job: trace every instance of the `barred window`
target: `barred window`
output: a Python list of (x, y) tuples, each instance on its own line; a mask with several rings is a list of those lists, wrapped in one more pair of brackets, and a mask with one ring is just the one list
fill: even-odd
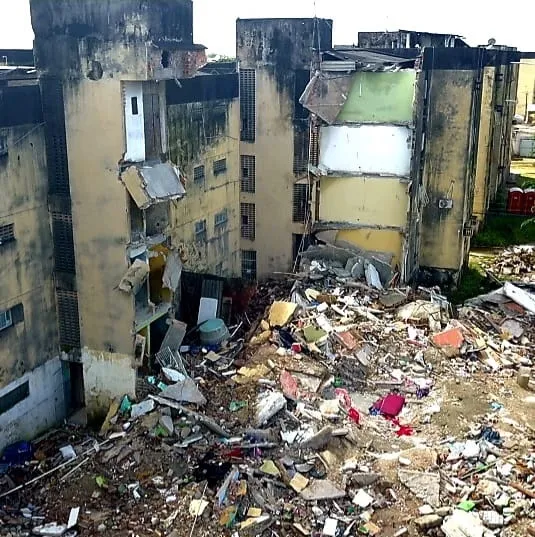
[(0, 311), (0, 331), (4, 330), (12, 326), (13, 323), (11, 314), (11, 310), (7, 310), (3, 311)]
[(228, 221), (228, 213), (226, 209), (224, 209), (224, 210), (218, 213), (214, 216), (214, 229), (217, 230), (221, 228), (225, 227)]
[(241, 192), (255, 193), (256, 185), (256, 160), (255, 156), (249, 155), (241, 155)]
[(196, 242), (201, 243), (206, 243), (207, 241), (207, 233), (206, 220), (202, 220), (195, 223), (195, 238)]
[(227, 162), (226, 158), (225, 158), (214, 161), (213, 166), (213, 174), (216, 176), (220, 174), (225, 173), (227, 169)]
[(255, 239), (256, 219), (256, 209), (255, 204), (251, 203), (241, 203), (241, 237), (246, 239), (253, 240)]
[(14, 225), (15, 224), (11, 223), (10, 224), (2, 225), (0, 227), (0, 246), (8, 242), (15, 240), (14, 229)]
[(195, 183), (199, 183), (204, 181), (205, 179), (205, 167), (204, 165), (201, 165), (194, 167), (193, 171), (194, 181)]
[(242, 278), (249, 280), (255, 280), (257, 277), (257, 252), (254, 250), (242, 250)]
[(254, 69), (240, 69), (239, 76), (240, 105), (241, 125), (241, 141), (254, 142), (256, 133), (256, 73)]
[(307, 216), (309, 212), (309, 189), (308, 185), (304, 184), (294, 184), (293, 191), (293, 222), (300, 223), (305, 223)]

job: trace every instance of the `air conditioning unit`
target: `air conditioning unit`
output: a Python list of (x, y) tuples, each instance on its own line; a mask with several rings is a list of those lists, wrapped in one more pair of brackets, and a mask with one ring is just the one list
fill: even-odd
[(453, 200), (451, 199), (439, 199), (438, 202), (438, 208), (441, 209), (451, 209), (453, 206)]

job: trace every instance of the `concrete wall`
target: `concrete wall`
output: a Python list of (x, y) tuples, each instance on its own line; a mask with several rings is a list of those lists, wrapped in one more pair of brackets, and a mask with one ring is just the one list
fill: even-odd
[(68, 160), (70, 177), (81, 337), (81, 345), (93, 350), (128, 354), (133, 352), (134, 338), (133, 334), (134, 302), (132, 296), (121, 292), (117, 287), (128, 266), (125, 248), (130, 234), (126, 191), (118, 176), (118, 163), (125, 149), (121, 82), (117, 79), (105, 78), (99, 81), (84, 80), (65, 85), (66, 128), (68, 144)]
[(522, 59), (519, 67), (517, 97), (516, 109), (515, 113), (526, 117), (526, 104), (531, 105), (535, 103), (535, 59)]
[(342, 241), (350, 243), (369, 252), (379, 252), (391, 254), (392, 258), (391, 267), (399, 270), (402, 259), (403, 252), (404, 236), (401, 231), (391, 230), (357, 229), (345, 229), (337, 231), (336, 238), (337, 242)]
[[(469, 149), (470, 145), (472, 94), (474, 79), (474, 72), (469, 70), (433, 70), (430, 88), (430, 108), (426, 131), (427, 137), (423, 185), (429, 200), (423, 211), (421, 231), (421, 253), (420, 262), (422, 266), (457, 271), (461, 270), (466, 252), (463, 225), (468, 217), (467, 196), (470, 190), (469, 163)], [(439, 199), (453, 199), (453, 206), (450, 210), (438, 208)]]
[(0, 181), (2, 188), (0, 199), (0, 226), (13, 224), (15, 240), (0, 245), (0, 311), (5, 311), (21, 303), (25, 319), (0, 332), (0, 389), (58, 354), (58, 341), (53, 284), (53, 247), (47, 203), (47, 177), (43, 129), (42, 125), (23, 125), (0, 129), (0, 137), (7, 140), (8, 154), (0, 157)]
[(492, 138), (493, 120), (494, 87), (495, 67), (486, 67), (483, 72), (480, 121), (476, 170), (476, 176), (474, 192), (473, 214), (477, 219), (479, 223), (484, 221), (490, 200), (489, 183), (488, 179)]
[(393, 123), (410, 124), (413, 119), (413, 103), (415, 90), (416, 70), (405, 70), (397, 72), (359, 72), (354, 75), (350, 92), (344, 105), (337, 118), (337, 122), (346, 123)]
[(29, 396), (4, 413), (0, 415), (0, 452), (9, 444), (22, 440), (30, 440), (60, 423), (65, 416), (64, 378), (62, 361), (56, 357), (31, 371), (24, 374), (15, 381), (0, 389), (0, 397), (1, 397), (28, 381), (29, 385)]
[(135, 398), (136, 372), (133, 362), (132, 356), (105, 352), (98, 352), (87, 349), (82, 349), (82, 358), (85, 393), (85, 401), (89, 420), (94, 419), (105, 413), (112, 400), (127, 395)]
[[(168, 125), (171, 160), (180, 163), (182, 173), (188, 178), (186, 198), (172, 205), (171, 216), (172, 225), (171, 234), (173, 246), (181, 251), (185, 268), (191, 271), (236, 276), (240, 276), (240, 216), (239, 212), (240, 186), (239, 134), (240, 124), (238, 99), (173, 105), (168, 107)], [(206, 241), (197, 241), (195, 235), (195, 223), (206, 219)], [(226, 158), (227, 169), (224, 173), (213, 175), (213, 162)], [(194, 167), (204, 165), (205, 177), (202, 181), (194, 181)], [(215, 216), (226, 210), (227, 223), (216, 227)]]
[(330, 126), (322, 127), (320, 138), (320, 166), (336, 172), (350, 172), (362, 174), (371, 174), (405, 176), (409, 176), (412, 152), (412, 133), (409, 127), (386, 125), (359, 125), (357, 126)]

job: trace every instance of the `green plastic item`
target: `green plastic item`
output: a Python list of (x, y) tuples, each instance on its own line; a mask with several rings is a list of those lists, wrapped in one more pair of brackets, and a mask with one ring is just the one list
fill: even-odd
[(103, 488), (107, 486), (107, 481), (105, 477), (100, 475), (95, 477), (95, 481), (98, 487)]
[(457, 508), (467, 512), (468, 512), (472, 511), (475, 507), (476, 506), (475, 502), (468, 500), (467, 500), (458, 504)]
[(229, 405), (229, 409), (231, 412), (235, 412), (240, 410), (248, 406), (248, 402), (246, 401), (232, 401)]
[(132, 402), (129, 399), (128, 395), (125, 395), (122, 400), (119, 411), (123, 414), (129, 412), (132, 406)]

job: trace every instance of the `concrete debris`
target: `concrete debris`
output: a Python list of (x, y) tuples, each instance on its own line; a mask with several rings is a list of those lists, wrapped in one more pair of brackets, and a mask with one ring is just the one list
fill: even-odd
[[(168, 330), (166, 344), (154, 368), (139, 377), (136, 393), (110, 403), (96, 442), (95, 430), (67, 424), (33, 443), (8, 446), (0, 459), (0, 533), (14, 536), (83, 534), (189, 536), (193, 526), (194, 535), (269, 536), (287, 534), (339, 537), (424, 534), (451, 537), (504, 537), (526, 533), (526, 523), (535, 516), (535, 453), (533, 446), (532, 402), (523, 395), (518, 383), (530, 390), (534, 385), (535, 325), (531, 311), (532, 295), (529, 285), (504, 285), (501, 291), (485, 295), (454, 310), (438, 289), (386, 288), (393, 276), (385, 267), (390, 261), (345, 246), (315, 247), (304, 256), (299, 272), (287, 280), (261, 284), (244, 312), (224, 317), (229, 336), (217, 344), (203, 344), (199, 331), (176, 320)], [(52, 522), (68, 520), (67, 526)]]

